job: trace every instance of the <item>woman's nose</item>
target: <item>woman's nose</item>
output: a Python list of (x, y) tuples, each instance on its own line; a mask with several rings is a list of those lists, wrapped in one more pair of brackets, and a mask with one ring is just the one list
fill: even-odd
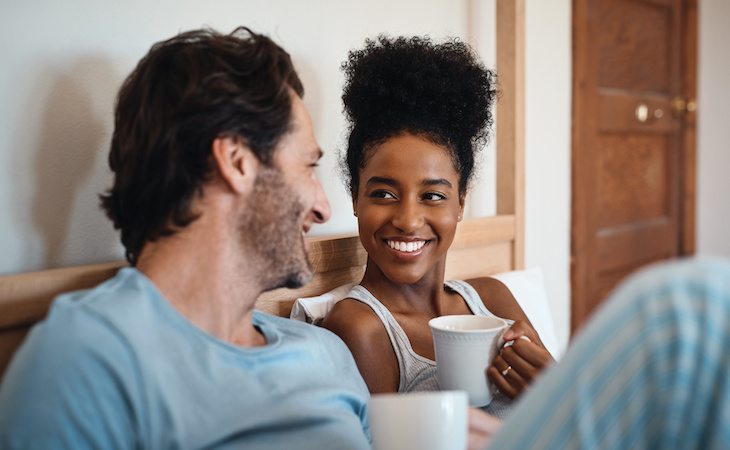
[(399, 204), (392, 221), (393, 225), (400, 230), (404, 232), (412, 232), (422, 227), (424, 221), (422, 212), (417, 202), (411, 201), (404, 201)]

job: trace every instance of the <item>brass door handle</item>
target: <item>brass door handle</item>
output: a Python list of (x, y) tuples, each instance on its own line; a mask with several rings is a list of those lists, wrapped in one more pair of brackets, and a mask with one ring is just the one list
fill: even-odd
[(679, 118), (683, 117), (686, 112), (690, 113), (695, 112), (697, 108), (697, 104), (695, 100), (686, 100), (680, 96), (675, 96), (671, 102), (671, 107), (675, 117)]

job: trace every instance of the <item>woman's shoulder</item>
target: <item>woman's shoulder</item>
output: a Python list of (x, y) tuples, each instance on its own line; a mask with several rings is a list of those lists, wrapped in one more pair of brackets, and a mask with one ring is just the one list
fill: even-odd
[(500, 317), (508, 318), (513, 320), (526, 319), (525, 315), (511, 291), (500, 281), (494, 278), (488, 277), (480, 277), (466, 280), (464, 281), (474, 288), (489, 311)]
[(352, 298), (346, 298), (337, 302), (328, 313), (322, 321), (321, 326), (330, 330), (344, 338), (343, 335), (351, 337), (358, 336), (370, 336), (374, 333), (384, 330), (380, 319), (370, 306), (362, 302)]

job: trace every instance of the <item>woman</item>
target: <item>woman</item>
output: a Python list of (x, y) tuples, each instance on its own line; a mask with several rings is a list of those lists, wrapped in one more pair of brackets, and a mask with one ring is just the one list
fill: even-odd
[(436, 45), (427, 38), (381, 38), (367, 41), (363, 50), (351, 52), (343, 67), (347, 77), (343, 97), (350, 130), (345, 166), (362, 244), (369, 254), (363, 281), (332, 309), (321, 325), (338, 334), (350, 348), (371, 393), (438, 390), (433, 341), (427, 321), (438, 316), (452, 314), (494, 315), (515, 321), (505, 335), (505, 341), (527, 336), (501, 351), (487, 373), (500, 392), (485, 410), (499, 417), (506, 413), (510, 400), (518, 396), (553, 359), (506, 286), (491, 278), (444, 282), (446, 255), (463, 214), (465, 197), (474, 166), (476, 150), (485, 144), (492, 121), (491, 108), (496, 96), (494, 73), (484, 68), (466, 44), (455, 40)]

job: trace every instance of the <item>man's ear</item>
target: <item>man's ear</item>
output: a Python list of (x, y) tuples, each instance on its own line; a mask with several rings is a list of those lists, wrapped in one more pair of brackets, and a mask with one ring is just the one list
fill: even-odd
[(249, 147), (242, 142), (240, 138), (232, 137), (221, 137), (214, 139), (212, 146), (212, 154), (217, 166), (218, 172), (223, 180), (229, 187), (233, 191), (239, 193), (247, 191), (253, 184), (258, 166), (259, 161)]

